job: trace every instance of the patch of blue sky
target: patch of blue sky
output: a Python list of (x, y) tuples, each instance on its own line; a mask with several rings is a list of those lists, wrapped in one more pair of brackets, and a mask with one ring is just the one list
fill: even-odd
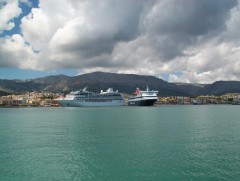
[(169, 77), (170, 75), (174, 75), (178, 77), (180, 77), (184, 74), (180, 71), (176, 71), (171, 73), (165, 73), (159, 74), (155, 77), (157, 77), (166, 81), (169, 81)]
[(0, 79), (7, 79), (9, 80), (20, 79), (22, 80), (31, 79), (48, 76), (52, 75), (56, 75), (63, 74), (69, 76), (75, 76), (79, 73), (76, 70), (72, 69), (62, 69), (51, 71), (43, 71), (29, 70), (14, 68), (0, 68)]
[(158, 74), (156, 77), (164, 80), (167, 81), (169, 80), (169, 74), (168, 74), (162, 73), (164, 74)]
[[(21, 20), (22, 18), (30, 13), (32, 8), (34, 8), (38, 7), (39, 1), (40, 0), (34, 0), (30, 1), (30, 5), (29, 3), (20, 2), (19, 5), (20, 9), (21, 7), (22, 12), (19, 16), (14, 18), (11, 20), (9, 21), (14, 22), (15, 26), (10, 30), (4, 30), (1, 34), (0, 32), (0, 37), (10, 36), (14, 34), (21, 34), (20, 23), (21, 25)], [(4, 4), (5, 3), (0, 3), (0, 9), (1, 7), (6, 5), (6, 3)]]
[(170, 73), (178, 77), (182, 76), (183, 74), (183, 72), (181, 71), (176, 71), (172, 73)]

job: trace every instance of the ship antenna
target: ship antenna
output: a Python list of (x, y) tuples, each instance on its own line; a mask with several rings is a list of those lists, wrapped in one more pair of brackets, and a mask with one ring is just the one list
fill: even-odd
[(84, 87), (83, 91), (86, 91), (87, 90), (87, 86), (85, 87)]

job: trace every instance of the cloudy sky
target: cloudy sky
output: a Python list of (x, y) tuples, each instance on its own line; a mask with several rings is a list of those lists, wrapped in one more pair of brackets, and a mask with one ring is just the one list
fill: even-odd
[(0, 79), (22, 79), (61, 73), (72, 76), (89, 72), (100, 71), (120, 73), (131, 73), (145, 75), (153, 75), (171, 82), (210, 83), (219, 80), (240, 80), (240, 0), (110, 0), (9, 0), (0, 0)]

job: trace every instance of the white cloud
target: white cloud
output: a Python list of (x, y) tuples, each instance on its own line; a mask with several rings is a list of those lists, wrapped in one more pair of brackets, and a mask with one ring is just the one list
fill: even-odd
[(0, 3), (5, 4), (1, 7), (0, 5), (0, 33), (4, 31), (5, 30), (11, 30), (15, 25), (13, 21), (13, 18), (17, 17), (22, 13), (21, 8), (18, 7), (18, 1), (14, 0), (3, 0), (5, 1), (0, 1)]
[[(1, 39), (0, 63), (1, 65), (33, 69), (51, 70), (61, 68), (70, 68), (79, 69), (79, 72), (104, 71), (157, 75), (164, 74), (169, 74), (170, 81), (198, 82), (207, 83), (217, 80), (240, 80), (240, 64), (238, 58), (240, 54), (240, 36), (239, 29), (240, 15), (238, 0), (218, 0), (208, 0), (194, 1), (190, 0), (186, 2), (171, 0), (154, 0), (146, 1), (134, 0), (130, 1), (126, 0), (119, 1), (105, 0), (101, 1), (95, 0), (84, 1), (72, 0), (40, 0), (38, 8), (33, 8), (30, 14), (24, 17), (21, 22), (21, 35)], [(18, 15), (16, 13), (0, 21), (0, 27), (11, 28), (12, 24), (10, 20)], [(17, 11), (18, 7), (17, 1), (9, 1), (8, 4), (15, 4)], [(4, 62), (2, 56), (6, 59), (8, 54), (8, 63)], [(10, 46), (14, 47), (11, 51)]]
[(15, 34), (10, 37), (7, 37), (3, 39), (0, 39), (0, 53), (1, 57), (0, 66), (5, 67), (17, 67), (25, 69), (35, 69), (37, 68), (36, 63), (36, 55), (33, 50), (31, 46), (27, 45), (22, 37), (23, 36), (17, 35), (19, 34)]
[(240, 63), (239, 59), (240, 53), (240, 45), (236, 44), (232, 42), (220, 42), (216, 41), (209, 41), (201, 45), (186, 51), (186, 52), (192, 56), (187, 57), (183, 57), (169, 63), (172, 72), (176, 72), (181, 70), (182, 74), (174, 74), (174, 73), (169, 76), (169, 81), (174, 82), (182, 82), (180, 81), (186, 82), (211, 83), (215, 81), (224, 80), (239, 80), (240, 76)]

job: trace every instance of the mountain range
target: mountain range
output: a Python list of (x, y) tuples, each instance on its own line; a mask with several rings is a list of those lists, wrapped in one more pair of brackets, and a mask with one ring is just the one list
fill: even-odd
[(146, 89), (147, 84), (151, 90), (159, 90), (159, 96), (189, 96), (210, 95), (214, 95), (218, 96), (227, 93), (240, 93), (240, 81), (218, 81), (211, 84), (198, 84), (176, 83), (170, 83), (168, 82), (153, 76), (138, 75), (132, 74), (122, 74), (99, 72), (94, 72), (92, 73), (84, 74), (72, 77), (64, 75), (57, 75), (27, 80), (8, 80), (0, 79), (0, 95), (5, 95), (14, 93), (18, 94), (30, 91), (39, 91), (62, 92), (66, 92), (83, 88), (87, 86), (89, 91), (98, 92), (101, 90), (105, 90), (111, 87), (118, 91), (122, 93), (130, 94), (134, 92), (137, 87), (142, 90)]

